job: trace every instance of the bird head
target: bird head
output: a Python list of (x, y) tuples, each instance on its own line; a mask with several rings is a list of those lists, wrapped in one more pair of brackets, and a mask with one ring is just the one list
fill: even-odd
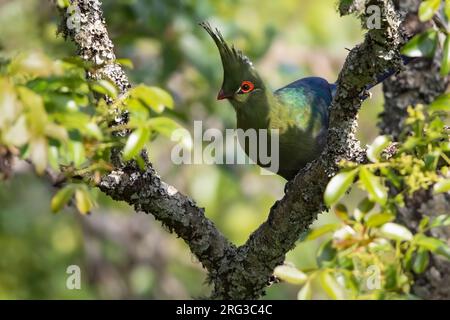
[(224, 71), (224, 77), (222, 86), (217, 97), (218, 100), (229, 99), (235, 108), (238, 108), (245, 103), (264, 95), (265, 87), (262, 80), (254, 68), (252, 62), (239, 50), (238, 50), (233, 46), (230, 47), (225, 41), (222, 35), (218, 29), (213, 30), (209, 23), (204, 22), (199, 24), (208, 32), (214, 41), (219, 51)]

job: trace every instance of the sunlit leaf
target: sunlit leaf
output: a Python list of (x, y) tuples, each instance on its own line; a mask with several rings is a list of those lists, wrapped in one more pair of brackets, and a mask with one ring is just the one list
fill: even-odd
[(378, 136), (370, 146), (368, 147), (367, 152), (367, 156), (370, 161), (374, 162), (374, 163), (379, 161), (380, 156), (384, 149), (391, 143), (390, 139), (386, 136), (382, 135), (384, 136)]
[(395, 223), (389, 222), (385, 224), (379, 229), (381, 235), (389, 239), (403, 241), (409, 241), (413, 239), (413, 236), (410, 230), (403, 226)]
[(17, 147), (21, 147), (27, 143), (30, 138), (30, 136), (28, 130), (27, 123), (25, 115), (21, 115), (14, 124), (8, 131), (6, 131), (3, 138), (6, 143), (10, 145), (13, 145)]
[(359, 170), (358, 168), (353, 170), (339, 173), (331, 179), (326, 188), (324, 195), (324, 199), (326, 204), (330, 206), (334, 204), (341, 199), (342, 195), (343, 196), (353, 183), (355, 177)]
[(169, 118), (165, 117), (156, 117), (148, 120), (147, 123), (148, 128), (152, 130), (164, 135), (165, 136), (171, 138), (174, 133), (175, 130), (182, 129), (182, 126), (175, 121)]
[(71, 162), (77, 167), (81, 166), (86, 160), (86, 158), (84, 146), (82, 142), (70, 140), (67, 144), (68, 149), (68, 153), (70, 161)]
[(450, 110), (450, 93), (449, 93), (442, 95), (435, 99), (431, 104), (428, 109), (431, 112), (442, 111), (449, 112)]
[(426, 269), (429, 263), (429, 252), (423, 249), (419, 249), (416, 254), (412, 267), (412, 268), (416, 274), (419, 274), (423, 273)]
[(133, 131), (129, 136), (123, 151), (124, 160), (127, 161), (133, 158), (144, 148), (145, 144), (149, 141), (150, 137), (150, 130), (146, 127), (142, 127)]
[(441, 215), (433, 219), (433, 220), (430, 224), (430, 228), (440, 227), (445, 226), (450, 226), (450, 215)]
[(312, 298), (312, 287), (309, 281), (308, 281), (297, 294), (297, 299), (300, 300), (311, 300)]
[(292, 266), (286, 265), (279, 265), (281, 266), (277, 266), (274, 270), (274, 275), (278, 278), (289, 283), (296, 284), (302, 284), (306, 282), (308, 278), (308, 276), (307, 275), (296, 268)]
[(443, 51), (443, 55), (440, 72), (441, 75), (444, 76), (448, 75), (450, 71), (450, 35), (447, 35), (445, 40), (444, 43)]
[(415, 36), (402, 48), (401, 52), (405, 55), (411, 57), (429, 57), (429, 58), (433, 57), (438, 42), (437, 31), (433, 30), (429, 30), (425, 32)]
[(134, 88), (130, 91), (130, 95), (134, 98), (138, 99), (145, 103), (149, 107), (155, 111), (155, 112), (160, 113), (164, 110), (165, 107), (172, 109), (174, 104), (172, 97), (165, 91), (159, 88), (155, 87), (150, 87), (143, 85), (139, 85)]
[(306, 241), (308, 241), (316, 239), (319, 237), (335, 230), (342, 226), (342, 224), (340, 223), (331, 223), (333, 224), (328, 224), (312, 229), (307, 236), (305, 240)]
[(48, 146), (47, 141), (45, 138), (41, 137), (35, 137), (37, 138), (33, 138), (30, 142), (30, 158), (36, 170), (36, 171), (39, 175), (43, 174), (47, 166), (48, 156), (47, 154), (48, 150)]
[(336, 280), (329, 272), (325, 271), (320, 274), (320, 283), (322, 287), (326, 293), (331, 299), (336, 300), (344, 300), (346, 297), (345, 290)]
[(435, 194), (449, 192), (450, 190), (450, 179), (443, 179), (439, 181), (434, 185), (433, 190)]
[(86, 188), (82, 187), (76, 189), (75, 194), (76, 206), (79, 212), (83, 214), (86, 214), (90, 212), (93, 206), (93, 202), (91, 196), (89, 192)]
[(439, 8), (441, 0), (425, 0), (420, 4), (419, 11), (419, 19), (423, 22), (430, 20), (432, 18)]
[(116, 87), (112, 82), (105, 80), (100, 80), (93, 82), (91, 85), (92, 90), (102, 95), (108, 96), (113, 99), (117, 98), (118, 94), (118, 91)]
[(386, 204), (387, 198), (387, 191), (385, 187), (381, 182), (380, 178), (372, 174), (369, 170), (364, 167), (361, 167), (359, 177), (365, 189), (368, 193), (370, 200), (374, 201), (382, 205)]
[(62, 210), (65, 205), (71, 200), (73, 195), (75, 191), (74, 185), (67, 185), (58, 191), (53, 197), (51, 201), (51, 209), (53, 213), (56, 213)]
[(391, 221), (395, 218), (392, 214), (388, 213), (374, 213), (376, 214), (371, 214), (366, 217), (365, 225), (368, 227), (373, 228), (380, 226), (386, 223)]

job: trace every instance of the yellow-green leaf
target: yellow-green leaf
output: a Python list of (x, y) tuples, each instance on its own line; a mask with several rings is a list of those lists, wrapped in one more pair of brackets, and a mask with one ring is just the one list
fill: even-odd
[(77, 188), (75, 192), (75, 194), (76, 206), (79, 212), (83, 214), (86, 214), (90, 212), (93, 206), (93, 202), (91, 198), (91, 196), (88, 190), (82, 187), (83, 188)]
[(117, 98), (118, 94), (118, 91), (115, 85), (111, 82), (107, 80), (99, 80), (97, 81), (92, 83), (91, 86), (92, 90), (93, 90), (102, 95), (108, 96), (113, 99)]
[(308, 281), (297, 294), (297, 299), (300, 300), (311, 300), (312, 298), (312, 290), (310, 282)]
[(323, 235), (336, 230), (342, 226), (342, 224), (340, 223), (331, 223), (333, 224), (328, 224), (315, 228), (310, 231), (305, 239), (305, 241), (313, 240)]
[(171, 138), (175, 130), (180, 129), (183, 127), (180, 125), (175, 121), (169, 118), (165, 117), (156, 117), (148, 120), (147, 123), (148, 128), (152, 130), (162, 134), (167, 137)]
[(333, 275), (326, 271), (325, 271), (320, 274), (320, 283), (322, 287), (326, 293), (331, 299), (336, 300), (344, 300), (346, 297), (345, 290), (336, 280)]
[(380, 156), (383, 151), (391, 142), (389, 138), (387, 136), (383, 135), (384, 136), (378, 136), (368, 148), (367, 151), (367, 156), (370, 161), (375, 163), (379, 161)]
[(296, 284), (302, 284), (306, 282), (308, 278), (308, 276), (304, 273), (296, 268), (292, 266), (286, 265), (279, 265), (281, 266), (277, 266), (274, 270), (274, 275), (278, 278), (289, 283)]
[(440, 193), (450, 192), (450, 179), (443, 179), (439, 181), (434, 185), (433, 190), (435, 194)]
[(429, 57), (429, 58), (433, 57), (438, 41), (437, 31), (433, 30), (429, 30), (425, 32), (415, 36), (402, 48), (401, 53), (407, 56), (412, 57)]
[(405, 227), (395, 223), (389, 222), (385, 224), (379, 229), (381, 235), (389, 239), (401, 241), (406, 240), (404, 241), (409, 241), (413, 239), (413, 236), (411, 232)]
[(30, 158), (36, 170), (36, 171), (39, 175), (43, 174), (45, 169), (46, 169), (48, 160), (48, 147), (47, 140), (43, 137), (39, 137), (32, 139), (30, 142)]
[(429, 261), (429, 253), (425, 250), (421, 248), (417, 251), (412, 267), (413, 269), (416, 274), (419, 274), (423, 273), (426, 269), (428, 265)]
[(165, 91), (157, 87), (150, 87), (143, 85), (139, 85), (130, 91), (130, 94), (133, 98), (141, 100), (146, 106), (154, 110), (155, 112), (160, 113), (164, 110), (165, 107), (172, 109), (174, 104), (172, 97)]
[(123, 151), (124, 160), (127, 161), (133, 158), (144, 148), (145, 144), (149, 141), (150, 135), (150, 130), (146, 127), (142, 127), (133, 131), (129, 136)]
[(339, 173), (331, 179), (326, 188), (324, 195), (324, 199), (326, 204), (330, 206), (338, 202), (345, 193), (350, 187), (353, 183), (355, 177), (358, 172), (358, 168), (353, 170)]
[(448, 75), (450, 71), (450, 35), (447, 35), (445, 40), (444, 43), (443, 51), (443, 55), (440, 72), (441, 75), (444, 76)]
[(365, 225), (368, 227), (374, 228), (382, 225), (393, 220), (395, 218), (392, 214), (388, 213), (376, 213), (374, 214), (369, 214), (365, 219)]
[(442, 111), (449, 112), (450, 110), (450, 93), (448, 93), (440, 96), (432, 102), (428, 109), (431, 112)]
[(75, 191), (75, 189), (73, 185), (68, 185), (58, 191), (53, 197), (51, 201), (51, 209), (53, 213), (56, 213), (62, 210), (65, 205), (70, 201)]
[(430, 20), (434, 15), (439, 8), (441, 0), (426, 0), (421, 3), (421, 4), (419, 8), (419, 19), (423, 22)]
[(365, 189), (368, 193), (370, 200), (374, 201), (382, 205), (386, 204), (387, 198), (387, 192), (385, 186), (381, 183), (381, 179), (373, 174), (367, 169), (365, 167), (361, 167), (359, 177)]

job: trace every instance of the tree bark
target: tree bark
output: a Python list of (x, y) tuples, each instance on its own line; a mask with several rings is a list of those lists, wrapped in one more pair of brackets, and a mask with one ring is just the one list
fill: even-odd
[[(419, 104), (428, 104), (448, 89), (449, 77), (441, 77), (439, 73), (442, 54), (439, 50), (434, 60), (421, 59), (410, 64), (399, 74), (383, 82), (383, 88), (385, 100), (384, 111), (381, 115), (379, 125), (382, 134), (392, 135), (396, 139), (402, 131), (404, 122), (407, 115), (407, 107)], [(450, 194), (433, 195), (432, 190), (415, 192), (413, 197), (406, 198), (404, 207), (399, 209), (400, 215), (397, 219), (413, 231), (417, 230), (420, 220), (425, 216), (435, 217), (444, 214), (450, 214)], [(413, 293), (418, 296), (425, 299), (450, 299), (450, 262), (433, 254), (430, 261), (430, 265), (425, 273), (416, 276)], [(420, 23), (417, 14), (421, 0), (412, 0), (408, 1), (399, 1), (398, 7), (406, 17), (401, 29), (402, 35), (405, 40), (413, 35), (431, 27), (433, 23)], [(443, 228), (432, 231), (431, 235), (450, 242), (450, 228)]]
[[(269, 283), (274, 268), (283, 262), (286, 252), (293, 248), (301, 233), (307, 230), (311, 224), (324, 209), (323, 193), (328, 182), (338, 169), (338, 162), (343, 159), (359, 162), (365, 161), (365, 153), (355, 135), (357, 124), (357, 115), (361, 105), (361, 94), (366, 86), (375, 82), (376, 76), (388, 70), (398, 70), (401, 65), (398, 52), (402, 40), (399, 32), (400, 18), (391, 0), (355, 0), (351, 5), (340, 8), (341, 14), (355, 13), (361, 20), (363, 27), (370, 16), (366, 12), (366, 6), (377, 5), (381, 10), (381, 28), (368, 30), (364, 42), (351, 50), (338, 79), (338, 89), (330, 110), (330, 125), (326, 148), (321, 156), (307, 166), (291, 181), (287, 183), (284, 197), (271, 208), (267, 219), (249, 238), (243, 246), (237, 247), (228, 241), (209, 219), (205, 217), (203, 208), (199, 208), (194, 201), (163, 182), (149, 163), (146, 170), (140, 170), (133, 162), (121, 164), (101, 181), (99, 188), (116, 200), (121, 200), (133, 205), (136, 210), (151, 214), (169, 230), (184, 240), (208, 272), (209, 280), (213, 285), (212, 299), (255, 299), (261, 296)], [(112, 80), (124, 92), (129, 88), (128, 80), (120, 65), (116, 64), (112, 43), (108, 36), (99, 0), (70, 0), (72, 4), (80, 8), (81, 27), (77, 30), (67, 28), (68, 13), (63, 12), (62, 32), (78, 45), (78, 53), (84, 60), (93, 62), (96, 68), (87, 75), (93, 78), (106, 78)]]

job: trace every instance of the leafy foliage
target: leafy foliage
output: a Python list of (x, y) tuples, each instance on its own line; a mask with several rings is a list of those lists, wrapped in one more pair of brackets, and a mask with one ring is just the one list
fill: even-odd
[[(411, 57), (426, 57), (430, 58), (434, 57), (437, 48), (439, 44), (442, 44), (443, 53), (440, 72), (442, 76), (448, 75), (450, 71), (450, 29), (447, 23), (443, 21), (437, 13), (442, 4), (444, 8), (445, 18), (447, 22), (450, 20), (450, 0), (424, 0), (419, 7), (419, 18), (423, 23), (434, 18), (438, 20), (439, 31), (433, 29), (429, 29), (415, 36), (403, 47), (402, 52), (404, 54)], [(439, 36), (439, 32), (443, 34), (444, 41), (441, 43)]]
[[(114, 85), (107, 80), (91, 81), (86, 79), (84, 70), (90, 67), (76, 58), (53, 62), (47, 56), (34, 54), (21, 56), (2, 64), (0, 78), (0, 113), (4, 116), (0, 117), (0, 144), (11, 153), (29, 161), (34, 165), (37, 173), (41, 175), (50, 170), (63, 176), (69, 183), (56, 194), (52, 201), (52, 211), (57, 212), (74, 197), (76, 206), (81, 213), (88, 213), (94, 205), (94, 199), (86, 184), (93, 186), (99, 182), (101, 174), (111, 169), (110, 156), (112, 148), (122, 148), (125, 160), (135, 159), (142, 163), (140, 151), (146, 147), (149, 141), (159, 133), (167, 135), (180, 125), (162, 115), (166, 108), (173, 108), (173, 101), (170, 95), (162, 89), (141, 85), (120, 96)], [(117, 113), (129, 111), (129, 122), (119, 126), (111, 126)], [(108, 96), (117, 100), (113, 106), (108, 105), (104, 99), (99, 97)], [(120, 130), (130, 132), (129, 137), (114, 133)]]
[[(324, 197), (328, 205), (334, 205), (334, 211), (341, 222), (324, 225), (309, 232), (304, 241), (309, 241), (328, 234), (333, 235), (324, 242), (316, 253), (317, 268), (310, 270), (298, 270), (291, 266), (280, 266), (274, 271), (277, 277), (290, 283), (303, 285), (298, 294), (299, 299), (327, 298), (336, 299), (373, 299), (414, 298), (410, 294), (414, 274), (419, 274), (425, 271), (432, 253), (450, 260), (450, 247), (442, 240), (429, 236), (430, 229), (450, 226), (450, 215), (442, 215), (434, 218), (424, 217), (421, 221), (417, 233), (413, 234), (408, 228), (395, 222), (398, 212), (404, 205), (405, 196), (413, 197), (415, 193), (421, 190), (437, 193), (448, 192), (450, 188), (449, 168), (450, 164), (450, 155), (449, 133), (444, 121), (448, 117), (450, 109), (450, 96), (447, 94), (440, 97), (428, 107), (421, 105), (409, 108), (404, 131), (396, 145), (397, 151), (392, 157), (383, 151), (391, 142), (387, 136), (379, 136), (369, 147), (367, 153), (370, 163), (359, 165), (349, 162), (341, 162), (342, 171), (331, 180), (326, 190)], [(337, 201), (350, 189), (352, 185), (356, 185), (367, 194), (352, 213), (345, 206)]]

